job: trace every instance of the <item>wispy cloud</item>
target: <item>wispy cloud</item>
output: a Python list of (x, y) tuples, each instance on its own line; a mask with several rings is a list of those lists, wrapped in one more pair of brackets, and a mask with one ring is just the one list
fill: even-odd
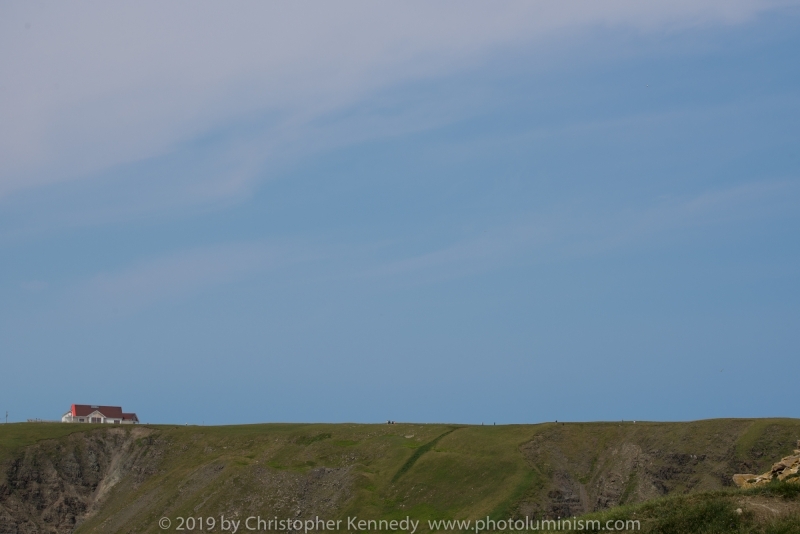
[[(267, 114), (274, 117), (273, 124), (259, 139), (260, 151), (282, 153), (288, 133), (301, 127), (303, 139), (318, 118), (349, 106), (380, 89), (415, 80), (447, 74), (482, 61), (497, 48), (522, 46), (589, 27), (629, 28), (638, 31), (665, 31), (694, 25), (738, 23), (787, 2), (721, 1), (655, 2), (613, 1), (576, 4), (543, 2), (350, 3), (324, 4), (297, 2), (290, 4), (240, 3), (234, 6), (211, 3), (61, 4), (6, 4), (0, 17), (0, 47), (7, 52), (0, 59), (0, 197), (29, 188), (96, 175), (105, 169), (171, 153), (183, 144), (236, 121)], [(248, 180), (234, 172), (219, 172), (220, 184), (202, 184), (201, 194), (231, 195), (231, 188), (247, 187)], [(255, 167), (246, 165), (239, 171), (253, 177)]]
[(311, 260), (314, 254), (285, 245), (256, 242), (227, 244), (187, 250), (137, 263), (122, 269), (99, 273), (69, 289), (66, 299), (75, 310), (93, 317), (113, 312), (123, 314), (134, 312), (160, 302), (178, 299), (218, 286), (239, 281), (246, 278), (299, 262)]
[(433, 282), (477, 274), (512, 264), (538, 264), (567, 261), (575, 258), (600, 255), (653, 242), (686, 229), (753, 221), (795, 209), (800, 193), (800, 181), (786, 180), (743, 184), (683, 197), (663, 198), (651, 203), (648, 207), (610, 210), (605, 206), (601, 209), (585, 205), (562, 205), (555, 211), (531, 216), (526, 220), (505, 226), (492, 228), (434, 250), (377, 264), (358, 272), (356, 276), (368, 279), (403, 279), (412, 284)]
[[(126, 315), (166, 302), (179, 301), (214, 288), (284, 271), (280, 276), (292, 280), (292, 274), (284, 269), (302, 267), (305, 283), (315, 280), (328, 286), (355, 280), (373, 282), (386, 287), (413, 286), (472, 276), (514, 265), (538, 265), (602, 255), (678, 237), (687, 229), (709, 228), (765, 219), (795, 209), (800, 196), (800, 182), (795, 180), (748, 183), (704, 192), (691, 196), (661, 198), (642, 208), (611, 208), (607, 205), (565, 204), (506, 225), (492, 226), (424, 251), (411, 235), (402, 244), (391, 241), (343, 244), (330, 235), (324, 246), (298, 243), (257, 241), (232, 243), (182, 250), (95, 274), (62, 289), (37, 281), (22, 282), (21, 287), (27, 291), (40, 292), (46, 289), (61, 303), (54, 311), (62, 320), (69, 316), (96, 322), (101, 317)], [(410, 247), (420, 252), (402, 254)]]

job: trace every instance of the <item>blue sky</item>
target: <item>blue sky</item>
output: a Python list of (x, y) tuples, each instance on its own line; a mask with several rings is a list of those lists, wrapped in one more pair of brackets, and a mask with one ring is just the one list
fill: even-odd
[(72, 403), (114, 404), (139, 413), (143, 421), (218, 424), (285, 421), (528, 423), (555, 420), (683, 420), (715, 417), (798, 416), (793, 382), (799, 371), (800, 233), (800, 5), (796, 2), (738, 2), (420, 3), (256, 4), (4, 5), (0, 8), (0, 261), (0, 407), (13, 420), (58, 418)]

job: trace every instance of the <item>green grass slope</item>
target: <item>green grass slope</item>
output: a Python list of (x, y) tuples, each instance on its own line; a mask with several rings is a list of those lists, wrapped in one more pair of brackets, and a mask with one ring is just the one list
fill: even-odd
[(427, 532), (426, 519), (536, 517), (571, 517), (670, 496), (677, 498), (725, 489), (736, 472), (764, 472), (774, 461), (791, 452), (800, 436), (800, 419), (743, 419), (672, 423), (624, 422), (489, 426), (438, 425), (276, 424), (214, 427), (174, 426), (102, 427), (98, 425), (33, 424), (0, 425), (0, 532), (159, 532), (158, 519), (185, 517), (261, 517), (338, 519), (349, 517), (391, 519), (409, 516), (422, 521), (419, 531)]
[(670, 534), (715, 534), (719, 533), (742, 534), (800, 534), (800, 484), (781, 482), (776, 482), (767, 486), (746, 490), (722, 490), (667, 497), (640, 504), (617, 507), (612, 509), (571, 519), (569, 523), (562, 523), (564, 532), (602, 532), (607, 531)]

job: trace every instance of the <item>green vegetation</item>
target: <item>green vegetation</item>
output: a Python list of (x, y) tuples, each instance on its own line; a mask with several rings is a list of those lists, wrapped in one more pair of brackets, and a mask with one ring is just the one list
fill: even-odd
[(85, 424), (81, 425), (40, 423), (14, 423), (0, 425), (0, 464), (7, 461), (26, 447), (44, 439), (59, 439), (77, 432), (85, 432), (92, 428), (100, 428), (100, 425)]
[[(791, 452), (800, 436), (800, 419), (741, 420), (678, 423), (620, 422), (492, 426), (313, 424), (277, 424), (212, 427), (157, 425), (117, 427), (36, 423), (0, 426), (0, 488), (9, 488), (5, 496), (0, 491), (0, 528), (3, 509), (14, 510), (15, 520), (37, 525), (79, 517), (84, 509), (93, 510), (75, 532), (159, 532), (157, 521), (162, 517), (248, 516), (333, 519), (350, 517), (388, 519), (410, 517), (421, 520), (421, 532), (427, 532), (426, 519), (456, 519), (583, 516), (587, 511), (602, 510), (584, 517), (640, 520), (645, 532), (796, 532), (797, 485), (783, 484), (738, 493), (729, 488), (734, 472), (764, 472), (775, 461)], [(79, 503), (65, 513), (63, 502)], [(764, 515), (770, 509), (780, 510), (779, 514)]]
[(600, 529), (588, 528), (580, 532), (603, 532), (605, 526), (620, 522), (636, 520), (641, 529), (633, 528), (621, 532), (637, 532), (659, 534), (751, 533), (755, 534), (800, 533), (800, 485), (782, 482), (755, 489), (705, 492), (697, 494), (666, 497), (637, 505), (617, 507), (603, 512), (581, 516), (585, 526), (592, 520), (599, 521)]
[(748, 489), (744, 493), (748, 495), (758, 495), (770, 497), (780, 497), (786, 500), (797, 500), (800, 496), (800, 484), (795, 483), (791, 483), (787, 481), (781, 482), (775, 481), (767, 485)]
[(457, 427), (451, 429), (423, 445), (414, 448), (416, 449), (409, 459), (404, 463), (393, 477), (391, 482), (395, 482), (412, 467), (421, 456), (430, 450), (444, 437), (458, 429)]
[(313, 436), (301, 436), (297, 439), (296, 443), (300, 445), (309, 445), (316, 442), (331, 438), (333, 436), (329, 431), (324, 433), (320, 433)]

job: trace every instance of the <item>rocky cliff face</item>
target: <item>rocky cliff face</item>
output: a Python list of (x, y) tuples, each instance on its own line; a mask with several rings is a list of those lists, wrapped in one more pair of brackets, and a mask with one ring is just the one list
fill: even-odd
[(768, 484), (774, 480), (800, 482), (800, 439), (797, 443), (798, 449), (795, 450), (793, 455), (787, 456), (775, 463), (769, 471), (760, 475), (746, 474), (737, 474), (733, 476), (733, 481), (738, 487), (745, 488), (753, 487)]
[(519, 505), (518, 514), (528, 516), (569, 517), (621, 505), (641, 502), (665, 495), (717, 489), (732, 486), (731, 474), (742, 467), (756, 464), (772, 430), (767, 429), (751, 450), (742, 452), (739, 437), (745, 428), (743, 423), (733, 420), (724, 428), (692, 432), (691, 422), (676, 432), (676, 426), (647, 425), (646, 429), (631, 422), (620, 423), (616, 429), (604, 428), (605, 434), (588, 431), (578, 434), (569, 425), (552, 427), (521, 446), (520, 450), (533, 469), (541, 475), (539, 488), (525, 496)]
[[(790, 451), (800, 433), (800, 420), (717, 420), (692, 423), (606, 423), (526, 425), (488, 428), (427, 425), (305, 425), (249, 425), (238, 427), (119, 427), (75, 429), (68, 425), (11, 426), (0, 438), (0, 486), (0, 534), (65, 534), (71, 532), (159, 532), (158, 521), (161, 517), (217, 516), (237, 517), (259, 516), (305, 519), (317, 516), (331, 519), (354, 515), (373, 518), (398, 513), (434, 518), (499, 516), (566, 517), (668, 495), (683, 494), (732, 486), (731, 473), (767, 469), (769, 460)], [(797, 459), (787, 457), (769, 472), (785, 479), (797, 471)]]
[[(65, 534), (74, 532), (80, 525), (94, 516), (106, 502), (106, 498), (115, 488), (125, 495), (136, 494), (140, 486), (154, 476), (171, 478), (164, 470), (174, 469), (188, 448), (186, 444), (174, 443), (155, 430), (143, 427), (123, 428), (116, 427), (75, 433), (65, 438), (44, 440), (23, 449), (7, 465), (0, 479), (0, 534)], [(315, 467), (303, 473), (260, 466), (245, 470), (237, 483), (246, 483), (259, 489), (247, 494), (247, 503), (237, 499), (225, 499), (225, 490), (232, 482), (219, 480), (226, 466), (225, 462), (211, 461), (183, 472), (179, 480), (172, 480), (178, 487), (176, 494), (168, 498), (174, 506), (208, 492), (220, 514), (233, 516), (251, 508), (255, 514), (265, 509), (284, 518), (310, 514), (334, 515), (352, 495), (352, 467), (335, 468)], [(92, 528), (100, 532), (129, 531), (131, 521), (149, 513), (147, 509), (158, 497), (161, 485), (157, 483), (127, 507)], [(192, 503), (195, 509), (208, 501), (208, 495), (199, 503)], [(209, 447), (203, 452), (212, 455), (220, 451)]]
[(0, 482), (0, 531), (4, 534), (69, 533), (84, 519), (92, 514), (108, 492), (125, 472), (146, 477), (149, 467), (131, 449), (132, 440), (146, 438), (150, 431), (142, 427), (131, 430), (112, 429), (87, 433), (76, 433), (64, 439), (43, 441), (27, 448), (9, 463)]

